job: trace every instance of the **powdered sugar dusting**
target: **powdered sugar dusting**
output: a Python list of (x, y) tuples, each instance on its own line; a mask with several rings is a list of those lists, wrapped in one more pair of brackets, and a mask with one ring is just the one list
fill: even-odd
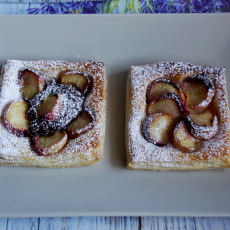
[[(208, 160), (214, 158), (221, 161), (229, 159), (229, 131), (230, 133), (229, 124), (229, 116), (225, 77), (225, 68), (214, 68), (179, 62), (176, 63), (172, 62), (162, 62), (157, 64), (138, 66), (131, 66), (129, 76), (130, 98), (131, 102), (130, 113), (128, 116), (128, 140), (126, 140), (128, 143), (130, 155), (130, 160), (132, 164), (141, 163), (153, 164), (160, 161), (163, 164), (167, 164), (171, 162), (182, 162), (180, 161), (188, 162), (192, 160)], [(163, 147), (156, 146), (146, 141), (143, 136), (141, 130), (141, 125), (146, 115), (146, 90), (149, 84), (154, 80), (160, 78), (168, 78), (179, 85), (185, 77), (193, 75), (202, 74), (203, 73), (211, 79), (215, 87), (216, 91), (213, 101), (217, 108), (220, 126), (218, 131), (215, 137), (209, 140), (203, 141), (199, 146), (197, 151), (193, 153), (183, 153), (170, 144)]]
[[(43, 166), (48, 165), (54, 167), (64, 161), (66, 167), (69, 163), (70, 167), (78, 156), (84, 157), (83, 161), (87, 156), (89, 160), (95, 158), (100, 159), (101, 151), (99, 148), (103, 148), (103, 143), (101, 146), (101, 138), (104, 134), (105, 130), (105, 116), (102, 114), (105, 113), (105, 89), (106, 85), (105, 72), (105, 65), (100, 62), (96, 63), (92, 61), (75, 62), (57, 61), (47, 60), (49, 61), (28, 61), (10, 60), (5, 63), (2, 72), (0, 102), (1, 120), (3, 121), (4, 112), (7, 106), (14, 101), (22, 100), (22, 96), (20, 93), (20, 89), (17, 83), (20, 71), (24, 69), (29, 69), (35, 72), (38, 72), (42, 74), (46, 82), (50, 81), (52, 79), (58, 79), (62, 72), (71, 71), (77, 71), (87, 73), (93, 78), (93, 86), (91, 91), (86, 97), (84, 105), (92, 111), (94, 116), (94, 127), (86, 133), (81, 135), (77, 138), (68, 141), (67, 145), (63, 150), (56, 154), (48, 157), (39, 156), (31, 149), (29, 138), (23, 137), (18, 138), (14, 135), (9, 133), (5, 128), (2, 121), (0, 125), (0, 161), (9, 163), (12, 159), (20, 165), (25, 161), (31, 160), (32, 164), (39, 166), (41, 165), (40, 161), (43, 161)], [(89, 151), (95, 149), (98, 151), (94, 151), (94, 155)]]

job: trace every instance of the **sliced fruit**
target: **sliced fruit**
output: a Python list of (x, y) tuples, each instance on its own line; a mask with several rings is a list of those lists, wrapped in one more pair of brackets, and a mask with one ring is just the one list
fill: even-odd
[(146, 140), (151, 143), (158, 146), (162, 146), (168, 144), (170, 141), (170, 134), (173, 128), (174, 124), (173, 119), (173, 115), (169, 114), (157, 113), (159, 114), (154, 114), (149, 116), (145, 118), (143, 125), (142, 132)]
[(52, 155), (58, 152), (64, 148), (67, 143), (68, 139), (68, 136), (66, 132), (64, 131), (60, 131), (62, 132), (56, 132), (54, 135), (50, 136), (41, 136), (35, 135), (32, 139), (32, 146), (35, 152), (39, 155), (47, 156)]
[(217, 115), (216, 115), (209, 110), (205, 110), (205, 111), (199, 114), (191, 114), (187, 116), (186, 117), (187, 122), (190, 129), (191, 134), (196, 138), (202, 140), (208, 140), (215, 136), (218, 130), (218, 120)]
[(149, 103), (155, 98), (160, 95), (165, 93), (169, 93), (171, 92), (175, 93), (182, 98), (184, 97), (182, 92), (180, 90), (178, 86), (170, 81), (171, 80), (165, 79), (160, 78), (160, 79), (155, 80), (149, 84), (148, 88), (147, 89), (146, 95), (147, 103)]
[(29, 132), (29, 122), (27, 112), (29, 106), (26, 102), (22, 101), (16, 101), (11, 104), (5, 115), (5, 127), (12, 133), (18, 136), (18, 137), (27, 136), (28, 136)]
[(184, 112), (184, 108), (183, 104), (180, 99), (180, 98), (177, 94), (173, 93), (166, 93), (157, 97), (149, 104), (147, 114), (149, 115), (153, 114), (160, 113), (172, 114), (174, 119), (175, 120), (176, 120), (182, 116)]
[(71, 71), (72, 72), (67, 72), (62, 74), (61, 77), (61, 83), (64, 84), (70, 84), (74, 86), (80, 91), (84, 94), (88, 91), (90, 84), (90, 78), (82, 74), (77, 72)]
[(215, 94), (215, 88), (213, 83), (211, 79), (203, 74), (201, 75), (196, 75), (187, 77), (184, 79), (182, 89), (184, 93), (185, 97), (185, 109), (190, 112), (195, 113), (201, 112), (208, 107), (213, 98)]
[(60, 115), (63, 108), (64, 101), (65, 99), (65, 95), (61, 93), (59, 93), (57, 97), (52, 95), (48, 95), (46, 98), (37, 109), (37, 115), (40, 117), (44, 116), (44, 119), (48, 121), (53, 121), (57, 119)]
[(43, 90), (45, 83), (45, 82), (42, 76), (30, 70), (26, 69), (20, 73), (20, 75), (18, 83), (21, 87), (20, 91), (21, 91), (23, 99), (26, 100), (33, 98), (38, 92)]
[(181, 120), (175, 127), (173, 131), (172, 138), (173, 145), (178, 148), (182, 151), (185, 152), (191, 152), (195, 151), (196, 147), (197, 140), (190, 134), (188, 127), (185, 120)]
[(79, 135), (84, 133), (93, 128), (94, 124), (94, 119), (91, 111), (87, 110), (83, 110), (78, 116), (77, 118), (73, 120), (67, 128), (67, 130), (68, 134), (71, 139), (78, 137)]

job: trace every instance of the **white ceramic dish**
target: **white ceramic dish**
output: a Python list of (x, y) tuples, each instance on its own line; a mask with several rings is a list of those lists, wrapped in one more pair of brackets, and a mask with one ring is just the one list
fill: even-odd
[(230, 36), (230, 14), (165, 14), (160, 15), (91, 15), (7, 16), (0, 16), (1, 31), (0, 42), (0, 67), (8, 59), (36, 60), (43, 59), (79, 60), (88, 59), (105, 62), (107, 70), (108, 87), (107, 92), (107, 124), (104, 156), (101, 161), (92, 166), (66, 169), (57, 169), (14, 167), (0, 166), (0, 217), (84, 216), (118, 216), (136, 215), (143, 216), (147, 215), (182, 216), (230, 216), (230, 169), (189, 172), (158, 172), (129, 170), (125, 168), (126, 161), (124, 137), (125, 125), (125, 101), (126, 79), (130, 65), (138, 65), (163, 61), (180, 61), (217, 67), (225, 66), (229, 93), (230, 87), (230, 48), (229, 44)]

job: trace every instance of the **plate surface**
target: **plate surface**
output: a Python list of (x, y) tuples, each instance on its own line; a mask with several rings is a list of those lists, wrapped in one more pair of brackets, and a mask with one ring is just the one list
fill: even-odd
[(21, 167), (12, 167), (0, 166), (0, 182), (1, 186), (0, 199), (0, 217), (32, 217), (65, 216), (130, 216), (134, 215), (143, 216), (147, 215), (158, 216), (230, 216), (230, 169), (189, 172), (168, 172), (136, 171), (126, 169), (125, 134), (125, 102), (126, 80), (130, 65), (139, 65), (164, 61), (179, 61), (216, 67), (226, 67), (226, 75), (228, 87), (230, 93), (230, 48), (229, 44), (230, 36), (230, 14), (190, 14), (166, 15), (74, 15), (0, 16), (1, 27), (0, 46), (0, 67), (8, 59), (32, 60), (51, 59), (73, 61), (88, 59), (106, 62), (108, 86), (107, 91), (107, 121), (105, 147), (103, 159), (94, 165), (85, 167), (62, 169), (52, 169)]

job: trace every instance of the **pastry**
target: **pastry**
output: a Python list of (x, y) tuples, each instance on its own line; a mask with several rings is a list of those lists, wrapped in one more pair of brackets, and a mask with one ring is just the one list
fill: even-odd
[(8, 60), (3, 67), (1, 75), (0, 110), (1, 114), (0, 135), (0, 165), (6, 165), (51, 167), (73, 167), (93, 164), (101, 159), (103, 151), (104, 144), (106, 113), (106, 86), (105, 65), (101, 62), (86, 61), (80, 62), (52, 61), (30, 61)]
[(230, 168), (230, 141), (229, 112), (226, 88), (225, 72), (225, 68), (215, 68), (178, 62), (162, 62), (157, 64), (138, 66), (131, 66), (127, 81), (126, 112), (126, 139), (127, 161), (127, 168), (133, 169), (154, 170), (198, 170), (222, 168)]

